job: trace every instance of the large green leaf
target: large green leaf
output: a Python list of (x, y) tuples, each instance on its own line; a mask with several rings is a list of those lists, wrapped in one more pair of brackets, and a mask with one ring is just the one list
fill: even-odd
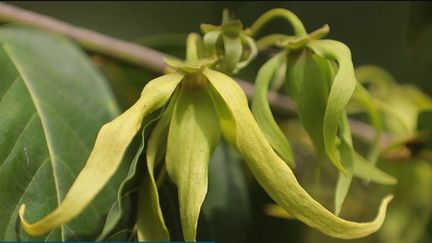
[(0, 100), (0, 240), (76, 240), (91, 239), (99, 233), (107, 212), (115, 197), (120, 174), (117, 174), (87, 209), (79, 217), (46, 235), (39, 237), (31, 237), (19, 228), (18, 215), (18, 208), (23, 203), (27, 204), (27, 219), (33, 222), (54, 209), (64, 197), (69, 188), (86, 161), (101, 125), (118, 115), (118, 109), (111, 92), (106, 85), (106, 81), (85, 57), (84, 53), (66, 39), (33, 29), (21, 27), (1, 27), (0, 32)]

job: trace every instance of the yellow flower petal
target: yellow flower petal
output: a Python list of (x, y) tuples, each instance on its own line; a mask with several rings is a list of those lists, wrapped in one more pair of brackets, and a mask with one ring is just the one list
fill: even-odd
[(348, 47), (344, 44), (340, 42), (332, 40), (317, 40), (308, 42), (308, 47), (311, 49), (317, 54), (327, 59), (334, 60), (338, 63), (338, 68), (331, 87), (327, 102), (323, 126), (323, 134), (325, 149), (329, 158), (338, 169), (345, 174), (347, 174), (337, 154), (336, 143), (337, 130), (339, 126), (347, 104), (355, 88), (356, 81), (353, 64), (351, 58), (351, 53)]
[(169, 241), (170, 237), (169, 232), (165, 223), (160, 205), (157, 185), (155, 180), (154, 171), (158, 163), (162, 160), (165, 153), (169, 126), (174, 106), (177, 99), (179, 89), (177, 89), (170, 100), (168, 105), (159, 121), (153, 129), (147, 143), (147, 149), (146, 154), (148, 174), (144, 179), (139, 191), (137, 229), (138, 241)]
[(207, 87), (188, 87), (184, 81), (181, 92), (175, 106), (169, 130), (166, 159), (166, 168), (169, 175), (176, 184), (178, 189), (180, 216), (185, 241), (194, 241), (196, 238), (196, 233), (199, 214), (208, 188), (208, 165), (211, 155), (220, 139), (220, 127), (217, 115), (212, 102), (207, 91)]
[[(235, 136), (228, 139), (234, 141), (237, 148), (243, 156), (252, 172), (257, 180), (275, 201), (293, 216), (314, 228), (316, 228), (326, 234), (337, 238), (350, 239), (363, 237), (377, 231), (381, 226), (384, 220), (387, 206), (392, 198), (391, 195), (384, 198), (380, 207), (378, 215), (373, 221), (365, 223), (358, 223), (345, 220), (336, 216), (326, 209), (311, 197), (299, 184), (290, 168), (286, 164), (273, 150), (270, 145), (260, 130), (248, 108), (245, 95), (237, 83), (227, 76), (221, 73), (208, 69), (203, 72), (208, 78), (214, 89), (212, 97), (217, 107), (222, 106), (228, 107), (230, 114), (220, 114), (227, 118), (229, 115), (235, 124)], [(217, 99), (222, 99), (223, 103), (219, 101)], [(218, 113), (224, 110), (218, 109)]]
[(270, 83), (274, 77), (278, 67), (282, 63), (285, 58), (286, 53), (280, 53), (272, 58), (262, 66), (258, 72), (256, 79), (256, 89), (253, 101), (252, 102), (252, 112), (260, 128), (274, 149), (291, 167), (295, 167), (292, 150), (288, 140), (285, 135), (279, 127), (274, 118), (269, 105), (267, 97), (268, 90)]
[(101, 129), (98, 135), (93, 149), (85, 166), (80, 173), (71, 187), (64, 199), (56, 209), (40, 220), (34, 223), (29, 223), (24, 220), (25, 205), (21, 205), (19, 213), (23, 227), (30, 235), (40, 235), (48, 232), (72, 219), (82, 212), (85, 207), (89, 204), (108, 181), (117, 169), (129, 144), (141, 126), (142, 121), (145, 116), (164, 105), (170, 97), (175, 88), (182, 78), (181, 74), (169, 74), (153, 80), (145, 87), (139, 100), (130, 108), (118, 117), (109, 123), (105, 124)]

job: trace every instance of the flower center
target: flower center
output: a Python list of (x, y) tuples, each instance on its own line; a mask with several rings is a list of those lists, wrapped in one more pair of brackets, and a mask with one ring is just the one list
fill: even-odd
[(207, 78), (201, 73), (199, 72), (195, 73), (190, 73), (186, 75), (185, 76), (182, 81), (182, 85), (183, 85), (188, 88), (195, 89), (202, 88), (207, 86), (208, 82)]

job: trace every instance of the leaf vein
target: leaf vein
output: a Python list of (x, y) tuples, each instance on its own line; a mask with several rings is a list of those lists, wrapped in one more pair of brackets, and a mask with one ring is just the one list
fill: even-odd
[(18, 143), (22, 138), (24, 133), (28, 128), (35, 117), (36, 117), (37, 113), (35, 111), (30, 118), (26, 123), (26, 124), (20, 133), (17, 139), (15, 140), (14, 145), (11, 150), (10, 152), (4, 161), (0, 166), (0, 170), (2, 169), (4, 165), (6, 165), (8, 161), (11, 157), (11, 156), (17, 147)]
[(15, 84), (16, 82), (17, 84), (17, 79), (18, 81), (20, 77), (19, 74), (11, 84), (3, 95), (0, 101), (0, 105), (1, 105), (4, 99), (10, 90), (12, 90), (12, 88)]

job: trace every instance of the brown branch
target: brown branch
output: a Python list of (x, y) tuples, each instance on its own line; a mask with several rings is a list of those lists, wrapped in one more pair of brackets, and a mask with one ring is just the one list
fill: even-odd
[[(163, 73), (166, 67), (164, 58), (170, 56), (155, 50), (125, 41), (72, 25), (62, 21), (0, 2), (0, 22), (9, 22), (22, 23), (27, 25), (36, 27), (69, 37), (87, 49), (104, 55), (149, 69), (153, 71)], [(279, 113), (295, 113), (295, 107), (289, 98), (272, 91), (270, 91), (268, 95), (269, 102), (273, 110)], [(350, 121), (354, 134), (362, 138), (369, 140), (373, 140), (373, 128), (363, 123)], [(255, 89), (254, 85), (244, 80), (236, 79), (245, 92), (249, 99), (254, 95)]]

